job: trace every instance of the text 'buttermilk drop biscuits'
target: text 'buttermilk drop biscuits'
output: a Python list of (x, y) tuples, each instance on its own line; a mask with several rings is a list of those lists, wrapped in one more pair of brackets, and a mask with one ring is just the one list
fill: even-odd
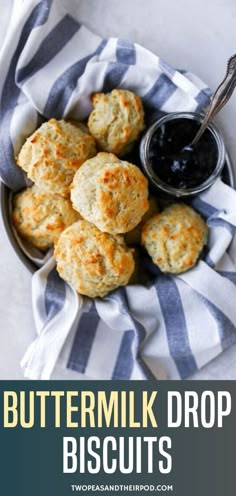
[(13, 200), (13, 211), (12, 213), (13, 223), (20, 236), (25, 239), (36, 247), (42, 250), (47, 250), (57, 241), (62, 231), (71, 224), (77, 221), (80, 217), (78, 213), (73, 210), (72, 205), (69, 199), (65, 199), (57, 195), (49, 195), (34, 185), (34, 186), (14, 195)]
[(159, 267), (162, 272), (169, 273), (180, 273), (186, 271), (194, 266), (203, 248), (207, 241), (207, 227), (201, 216), (190, 207), (184, 204), (173, 204), (167, 208), (161, 213), (154, 216), (145, 223), (142, 229), (142, 243), (151, 257), (154, 263)]
[(144, 127), (144, 113), (141, 99), (131, 91), (118, 89), (114, 89), (111, 93), (95, 93), (92, 97), (92, 101), (94, 108), (89, 117), (88, 126), (91, 133), (95, 138), (98, 144), (99, 149), (104, 151), (111, 152), (118, 155), (122, 155), (128, 152), (132, 143), (137, 140)]
[(46, 122), (27, 139), (20, 152), (17, 159), (17, 164), (26, 172), (28, 177), (38, 186), (50, 193), (55, 193), (64, 196), (69, 196), (69, 187), (73, 179), (74, 174), (85, 161), (96, 154), (96, 147), (94, 138), (89, 133), (87, 128), (84, 124), (74, 121), (69, 122), (62, 120), (51, 119)]
[(148, 196), (148, 184), (147, 180), (138, 167), (128, 162), (119, 160), (115, 155), (106, 153), (100, 153), (95, 157), (86, 161), (77, 172), (74, 177), (71, 189), (71, 198), (73, 206), (81, 215), (85, 219), (93, 224), (102, 231), (115, 234), (128, 232), (138, 224), (149, 207)]
[(128, 284), (130, 278), (134, 270), (134, 261), (132, 251), (125, 244), (122, 236), (115, 236), (99, 231), (95, 226), (84, 220), (80, 220), (66, 229), (61, 235), (56, 246), (54, 254), (57, 264), (57, 269), (60, 276), (81, 294), (91, 297), (103, 297), (109, 292), (121, 286)]

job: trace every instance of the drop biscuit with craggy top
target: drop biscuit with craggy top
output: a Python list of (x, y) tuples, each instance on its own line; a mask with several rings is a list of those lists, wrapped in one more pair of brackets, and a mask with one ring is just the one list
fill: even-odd
[(43, 123), (26, 141), (21, 149), (17, 159), (17, 164), (26, 172), (28, 177), (39, 187), (50, 193), (59, 194), (64, 197), (69, 196), (69, 188), (75, 173), (78, 169), (87, 159), (96, 155), (96, 146), (95, 141), (84, 124), (74, 121), (57, 120), (53, 118), (47, 122)]
[(138, 224), (149, 207), (148, 196), (148, 184), (147, 180), (138, 167), (128, 162), (120, 160), (113, 154), (102, 152), (95, 157), (86, 161), (77, 172), (74, 177), (71, 189), (71, 198), (73, 206), (81, 215), (85, 219), (95, 225), (102, 231), (115, 234), (128, 232)]
[(128, 90), (120, 89), (114, 89), (109, 93), (95, 93), (92, 97), (92, 102), (94, 109), (90, 114), (88, 121), (88, 126), (91, 133), (95, 138), (100, 150), (110, 152), (119, 155), (123, 155), (130, 150), (135, 140), (137, 140), (144, 127), (144, 113), (141, 99), (134, 93)]
[(122, 236), (117, 235), (115, 236), (100, 231), (92, 224), (84, 220), (80, 220), (69, 227), (62, 233), (55, 248), (54, 256), (57, 262), (57, 269), (60, 276), (82, 295), (86, 295), (92, 298), (97, 297), (103, 297), (120, 286), (126, 285), (129, 281), (135, 266), (132, 249), (128, 248), (125, 243)]
[(153, 261), (160, 269), (163, 273), (170, 273), (177, 274), (186, 271), (195, 265), (203, 248), (207, 241), (207, 225), (199, 214), (189, 206), (184, 204), (172, 204), (160, 213), (149, 219), (142, 227), (142, 242)]
[(13, 206), (12, 217), (14, 226), (20, 236), (39, 249), (46, 250), (56, 243), (62, 231), (71, 224), (78, 220), (80, 216), (72, 207), (70, 200), (63, 198), (58, 195), (51, 195), (34, 186), (26, 189), (14, 195), (13, 200)]

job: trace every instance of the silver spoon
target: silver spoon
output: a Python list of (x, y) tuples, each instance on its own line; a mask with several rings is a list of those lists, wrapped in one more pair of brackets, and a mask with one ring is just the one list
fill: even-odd
[(236, 84), (236, 54), (228, 59), (226, 74), (223, 80), (217, 88), (211, 99), (211, 101), (201, 125), (196, 135), (190, 144), (185, 146), (176, 154), (172, 154), (166, 158), (180, 161), (184, 161), (185, 165), (186, 165), (193, 151), (207, 127), (209, 123), (223, 107), (227, 103), (233, 92), (235, 88)]
[(208, 108), (205, 116), (200, 128), (197, 133), (193, 140), (188, 146), (184, 147), (183, 151), (187, 150), (191, 150), (197, 144), (208, 125), (208, 124), (216, 115), (223, 107), (228, 101), (232, 94), (235, 88), (236, 84), (236, 53), (228, 60), (226, 74), (223, 80), (217, 88), (215, 92), (212, 97), (211, 102)]
[(227, 103), (231, 96), (235, 88), (236, 84), (236, 54), (228, 59), (226, 74), (223, 80), (217, 88), (211, 99), (211, 101), (201, 125), (198, 131), (193, 140), (189, 144), (185, 146), (177, 153), (169, 155), (166, 158), (171, 160), (182, 161), (184, 162), (184, 166), (186, 167), (187, 163), (190, 158), (193, 151), (207, 127), (209, 123), (223, 107)]

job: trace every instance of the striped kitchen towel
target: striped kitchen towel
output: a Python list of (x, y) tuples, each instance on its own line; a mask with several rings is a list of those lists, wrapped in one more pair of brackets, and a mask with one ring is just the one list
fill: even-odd
[[(76, 377), (86, 379), (118, 379), (187, 378), (236, 340), (236, 240), (235, 236), (236, 218), (236, 192), (219, 179), (212, 188), (193, 201), (193, 205), (207, 220), (210, 232), (209, 241), (206, 253), (195, 268), (177, 277), (160, 274), (144, 254), (143, 262), (148, 278), (147, 285), (131, 285), (113, 292), (105, 298), (92, 300), (80, 296), (59, 278), (52, 257), (34, 274), (32, 284), (32, 298), (37, 337), (25, 354), (22, 365), (28, 378), (49, 379), (55, 367), (60, 366), (60, 378)], [(176, 111), (201, 111), (209, 102), (210, 90), (196, 77), (189, 73), (175, 70), (155, 55), (130, 41), (113, 38), (105, 40), (94, 34), (79, 22), (79, 2), (56, 0), (16, 0), (14, 6), (12, 21), (1, 53), (0, 106), (1, 125), (0, 140), (0, 169), (2, 180), (15, 192), (26, 185), (25, 177), (13, 160), (27, 136), (32, 133), (43, 120), (52, 117), (86, 119), (91, 109), (90, 94), (95, 91), (108, 91), (115, 87), (131, 89), (142, 97), (149, 123), (161, 113)]]

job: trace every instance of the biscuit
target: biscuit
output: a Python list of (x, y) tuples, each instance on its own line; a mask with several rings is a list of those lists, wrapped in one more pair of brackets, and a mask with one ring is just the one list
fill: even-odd
[(160, 268), (162, 272), (171, 273), (180, 273), (186, 271), (194, 266), (203, 248), (207, 241), (207, 227), (201, 216), (190, 207), (184, 204), (173, 204), (165, 209), (162, 213), (156, 215), (147, 221), (142, 228), (142, 242), (155, 264)]
[(159, 212), (159, 210), (156, 198), (152, 195), (149, 199), (149, 208), (142, 218), (141, 222), (133, 229), (129, 232), (125, 233), (124, 238), (128, 246), (137, 245), (141, 243), (141, 237), (142, 227), (145, 222), (155, 214)]
[(94, 108), (89, 117), (88, 122), (89, 130), (96, 140), (100, 150), (111, 152), (118, 155), (122, 155), (128, 152), (133, 142), (138, 139), (141, 132), (144, 128), (144, 113), (141, 99), (131, 91), (118, 89), (114, 89), (111, 93), (95, 93), (92, 97), (92, 101)]
[(59, 275), (82, 295), (86, 295), (92, 298), (105, 296), (106, 294), (120, 286), (127, 285), (135, 267), (132, 251), (125, 244), (122, 236), (115, 236), (99, 231), (95, 226), (84, 220), (80, 220), (69, 227), (62, 233), (55, 248), (54, 256), (57, 262), (57, 268)]
[(36, 247), (42, 250), (48, 250), (58, 239), (60, 234), (66, 227), (75, 222), (80, 218), (79, 214), (73, 210), (72, 205), (69, 199), (65, 199), (57, 195), (49, 195), (34, 185), (34, 186), (14, 195), (13, 200), (13, 208), (12, 217), (15, 228), (21, 237), (25, 239)]
[(58, 121), (54, 118), (46, 122), (29, 137), (21, 149), (17, 159), (17, 164), (26, 172), (28, 177), (42, 189), (50, 193), (56, 193), (65, 196), (69, 196), (69, 187), (73, 179), (74, 174), (83, 163), (85, 161), (96, 154), (96, 146), (94, 138), (90, 135), (85, 125), (76, 121), (69, 122), (62, 120)]
[(83, 218), (97, 226), (102, 231), (115, 234), (128, 232), (138, 224), (149, 207), (148, 196), (148, 184), (147, 180), (138, 167), (128, 162), (119, 160), (115, 155), (102, 152), (95, 157), (86, 161), (76, 173), (71, 188), (71, 198), (74, 209), (78, 211)]

